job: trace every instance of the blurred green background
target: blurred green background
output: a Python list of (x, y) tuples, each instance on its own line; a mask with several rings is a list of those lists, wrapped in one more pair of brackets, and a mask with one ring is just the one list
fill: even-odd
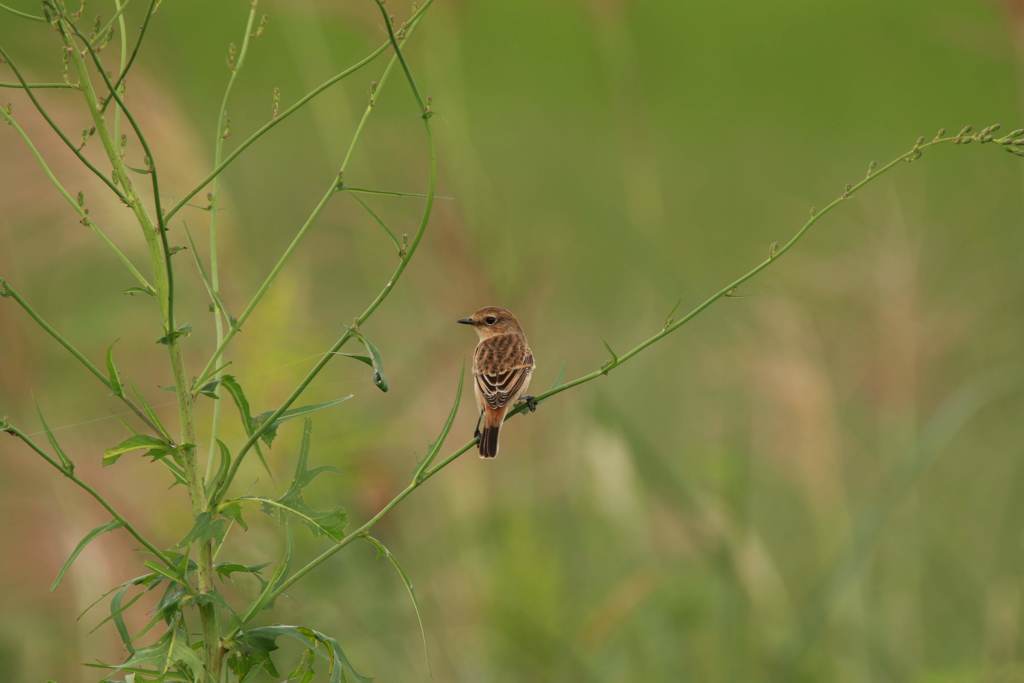
[[(940, 147), (864, 191), (825, 220), (785, 260), (607, 378), (561, 395), (507, 428), (500, 457), (489, 463), (468, 454), (393, 511), (376, 529), (413, 578), (421, 601), (435, 681), (1024, 681), (1024, 446), (1021, 347), (1024, 342), (1024, 161), (989, 146)], [(1024, 3), (989, 0), (703, 3), (638, 0), (436, 1), (407, 48), (412, 68), (435, 110), (441, 196), (423, 246), (390, 299), (364, 329), (383, 351), (391, 392), (377, 392), (362, 365), (339, 359), (311, 387), (309, 401), (356, 393), (355, 399), (315, 419), (313, 461), (343, 470), (315, 486), (319, 503), (339, 503), (360, 523), (399, 490), (445, 418), (459, 371), (475, 340), (453, 320), (487, 303), (518, 312), (538, 358), (534, 390), (604, 363), (603, 338), (622, 351), (657, 329), (678, 298), (685, 310), (762, 258), (873, 161), (886, 161), (942, 126), (1024, 125)], [(91, 681), (100, 676), (79, 662), (124, 656), (113, 628), (91, 632), (105, 608), (76, 621), (79, 611), (108, 587), (139, 573), (140, 554), (127, 535), (109, 534), (86, 550), (57, 593), (46, 587), (77, 539), (106, 519), (101, 509), (12, 439), (0, 444), (0, 669), (10, 681)], [(131, 283), (115, 260), (64, 206), (12, 129), (0, 127), (0, 273), (96, 362), (115, 338), (121, 369), (173, 423), (171, 380), (152, 302), (119, 294)], [(354, 201), (340, 194), (331, 202), (228, 355), (256, 410), (273, 408), (384, 283), (395, 261), (392, 247)], [(221, 231), (224, 299), (239, 311), (322, 193), (337, 167), (384, 59), (328, 91), (249, 150), (224, 176)], [(0, 413), (34, 433), (37, 400), (82, 473), (160, 543), (172, 546), (190, 526), (184, 492), (136, 457), (102, 470), (99, 455), (127, 434), (116, 402), (8, 301), (0, 302)], [(240, 39), (249, 2), (163, 2), (127, 92), (153, 144), (167, 199), (176, 199), (209, 171), (228, 42)], [(354, 545), (332, 559), (284, 596), (262, 622), (304, 623), (336, 636), (358, 668), (384, 682), (428, 679), (415, 619), (400, 580), (369, 546)], [(251, 49), (232, 104), (230, 148), (269, 117), (275, 85), (285, 106), (386, 38), (372, 2), (263, 1), (270, 23)], [(426, 152), (414, 102), (397, 72), (381, 95), (345, 180), (353, 185), (417, 192), (425, 188)], [(91, 215), (145, 264), (138, 227), (54, 138), (19, 92), (0, 91), (71, 191), (85, 190)], [(60, 43), (51, 31), (0, 12), (0, 41), (35, 80), (60, 80)], [(204, 291), (188, 260), (180, 255), (181, 318), (195, 327), (184, 348), (193, 374), (213, 349)], [(282, 431), (271, 454), (274, 482), (251, 461), (235, 486), (238, 491), (278, 492), (288, 480), (300, 433), (294, 422)], [(260, 563), (281, 556), (281, 533), (254, 511), (250, 531), (233, 535), (221, 558)], [(87, 121), (75, 93), (48, 90), (41, 96), (75, 140)], [(413, 233), (422, 203), (415, 198), (368, 199), (398, 230)], [(469, 386), (446, 453), (469, 437), (475, 420)], [(205, 242), (208, 214), (187, 208), (171, 229), (179, 241), (184, 221)], [(297, 555), (309, 559), (325, 544), (299, 529)], [(136, 0), (127, 9), (134, 26), (146, 3)], [(228, 441), (241, 443), (231, 410)], [(90, 1), (86, 17), (112, 9)], [(238, 601), (253, 593), (241, 580)]]

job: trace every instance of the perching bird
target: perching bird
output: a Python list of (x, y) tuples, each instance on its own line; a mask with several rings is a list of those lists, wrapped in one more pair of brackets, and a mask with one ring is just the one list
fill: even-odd
[(508, 411), (514, 407), (518, 399), (523, 396), (532, 412), (536, 404), (532, 397), (523, 395), (527, 388), (535, 366), (533, 354), (518, 320), (509, 310), (498, 307), (483, 307), (470, 316), (457, 321), (462, 324), (473, 325), (479, 338), (473, 357), (474, 392), (481, 412), (475, 435), (479, 437), (478, 446), (481, 457), (489, 458), (497, 455), (499, 431)]

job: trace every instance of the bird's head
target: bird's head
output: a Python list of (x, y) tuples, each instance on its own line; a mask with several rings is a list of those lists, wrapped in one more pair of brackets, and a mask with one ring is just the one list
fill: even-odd
[(505, 308), (489, 306), (479, 309), (469, 317), (458, 319), (459, 323), (473, 326), (480, 339), (485, 339), (493, 336), (512, 333), (523, 333), (518, 321), (514, 315)]

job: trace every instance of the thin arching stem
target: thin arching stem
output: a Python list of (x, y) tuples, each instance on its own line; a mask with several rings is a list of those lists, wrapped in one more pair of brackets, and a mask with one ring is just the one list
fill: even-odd
[[(623, 354), (614, 357), (597, 369), (571, 380), (562, 383), (534, 397), (537, 404), (541, 403), (561, 393), (592, 381), (607, 374), (689, 322), (716, 302), (730, 295), (736, 288), (754, 278), (797, 244), (818, 221), (867, 185), (902, 163), (916, 160), (924, 150), (935, 145), (961, 142), (961, 136), (938, 136), (930, 142), (919, 142), (912, 149), (870, 173), (859, 182), (849, 185), (844, 192), (819, 210), (813, 212), (808, 220), (782, 246), (770, 249), (768, 257), (714, 293), (677, 320), (667, 320), (663, 328)], [(371, 529), (398, 504), (427, 481), (474, 447), (477, 441), (474, 437), (420, 476), (416, 476), (372, 517), (290, 575), (265, 597), (264, 604), (283, 593), (310, 572), (352, 542), (368, 534)], [(260, 605), (254, 603), (242, 618), (243, 625), (255, 615)], [(506, 420), (527, 410), (525, 405), (519, 405), (507, 415)]]
[(70, 469), (64, 467), (19, 429), (4, 422), (0, 427), (0, 431), (6, 432), (25, 443), (28, 447), (39, 455), (50, 465), (95, 499), (110, 514), (140, 543), (152, 554), (171, 569), (177, 571), (174, 565), (154, 544), (149, 541), (95, 489), (75, 475)]
[(128, 203), (127, 197), (108, 177), (91, 163), (81, 152), (78, 148), (65, 134), (52, 118), (36, 97), (31, 86), (23, 77), (19, 69), (8, 53), (0, 45), (0, 55), (11, 69), (22, 88), (26, 93), (33, 105), (46, 122), (73, 154), (117, 196), (124, 203)]
[[(386, 41), (356, 63), (328, 79), (302, 97), (289, 107), (281, 111), (279, 115), (266, 123), (254, 132), (226, 156), (221, 163), (168, 210), (164, 220), (168, 221), (192, 199), (192, 198), (206, 187), (250, 146), (277, 125), (296, 112), (313, 99), (331, 86), (365, 67), (386, 51), (390, 43)], [(416, 25), (434, 0), (426, 0), (423, 4), (408, 20), (405, 25), (407, 32)]]
[[(314, 366), (289, 396), (250, 436), (239, 451), (221, 485), (211, 498), (211, 507), (223, 498), (246, 455), (255, 446), (259, 439), (301, 395), (341, 348), (356, 335), (358, 328), (367, 321), (390, 294), (418, 249), (428, 226), (432, 212), (437, 180), (437, 162), (429, 112), (421, 109), (420, 116), (423, 123), (429, 156), (427, 197), (417, 230), (391, 276), (378, 294)], [(415, 26), (410, 25), (400, 43), (390, 27), (390, 18), (385, 14), (385, 19), (389, 26), (389, 38), (396, 55), (389, 65), (388, 70), (394, 63), (394, 59), (404, 62), (400, 47), (410, 36)], [(374, 104), (372, 100), (357, 128), (357, 136)], [(343, 161), (342, 170), (350, 157), (355, 143), (355, 137)], [(410, 86), (415, 87), (410, 74), (406, 71)], [(387, 70), (381, 80), (383, 85)], [(324, 202), (329, 195), (325, 193)]]

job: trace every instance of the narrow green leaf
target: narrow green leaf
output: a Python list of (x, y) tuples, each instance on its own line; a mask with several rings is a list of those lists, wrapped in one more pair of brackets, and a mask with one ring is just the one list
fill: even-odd
[(136, 400), (136, 402), (140, 404), (143, 411), (152, 423), (156, 425), (162, 436), (170, 442), (171, 438), (167, 430), (160, 420), (152, 406), (142, 394), (135, 386), (130, 385), (131, 392)]
[(162, 565), (152, 561), (144, 561), (144, 566), (152, 571), (173, 582), (187, 587), (187, 584), (183, 578), (171, 572), (165, 567)]
[(115, 627), (122, 642), (129, 653), (135, 655), (135, 649), (125, 624), (121, 607), (121, 602), (128, 588), (129, 587), (125, 587), (116, 592), (110, 603), (111, 614)]
[(124, 397), (124, 388), (120, 376), (113, 359), (113, 348), (117, 341), (116, 339), (108, 348), (106, 359), (110, 386), (115, 396)]
[(130, 296), (133, 296), (137, 294), (142, 294), (150, 296), (155, 296), (155, 293), (152, 291), (142, 287), (134, 286), (123, 290), (123, 293)]
[[(250, 405), (240, 384), (233, 375), (225, 374), (220, 377), (221, 386), (228, 391), (237, 407), (244, 430), (247, 436), (251, 436), (253, 432), (258, 426), (258, 422), (253, 418)], [(273, 475), (265, 458), (257, 443), (256, 448), (257, 454), (264, 468), (272, 478)], [(268, 447), (271, 442), (267, 442)]]
[(418, 465), (414, 475), (415, 481), (421, 481), (425, 473), (442, 447), (446, 438), (452, 427), (461, 402), (465, 372), (465, 365), (464, 362), (460, 370), (459, 379), (452, 406), (440, 433), (437, 438), (431, 445), (427, 453)]
[(195, 265), (209, 297), (213, 304), (230, 324), (232, 317), (228, 312), (221, 298), (214, 287), (202, 263), (194, 240), (186, 223), (184, 228), (188, 241), (191, 246), (191, 251)]
[(49, 588), (51, 592), (55, 591), (60, 584), (65, 574), (73, 563), (88, 544), (101, 535), (105, 533), (122, 527), (122, 522), (114, 519), (109, 522), (99, 526), (88, 532), (78, 543), (60, 569), (56, 577)]
[(424, 653), (424, 657), (429, 677), (433, 680), (433, 675), (429, 657), (429, 653), (425, 630), (417, 598), (411, 580), (392, 552), (379, 540), (368, 534), (363, 537), (374, 546), (388, 560), (399, 576), (405, 587), (412, 604), (418, 624)]
[(217, 490), (229, 470), (231, 462), (231, 456), (230, 451), (227, 446), (219, 439), (217, 439), (219, 454), (219, 462), (217, 471), (212, 479), (207, 483), (206, 488), (208, 497), (212, 492)]
[(264, 587), (256, 601), (256, 609), (252, 610), (253, 614), (261, 610), (272, 606), (273, 601), (270, 597), (271, 593), (284, 581), (291, 561), (292, 553), (292, 537), (290, 527), (286, 520), (284, 524), (285, 538), (285, 549), (282, 558), (271, 577)]
[(172, 447), (166, 442), (153, 436), (136, 434), (117, 445), (105, 451), (103, 457), (103, 466), (114, 464), (120, 457), (126, 453), (138, 450), (148, 450), (147, 455), (156, 458), (162, 457), (172, 452)]
[(36, 405), (38, 415), (43, 427), (48, 441), (56, 453), (62, 465), (64, 472), (69, 475), (73, 474), (75, 468), (74, 464), (66, 454), (59, 444), (45, 419), (37, 401)]
[(359, 332), (355, 333), (364, 345), (372, 360), (372, 365), (373, 371), (372, 378), (375, 385), (383, 392), (387, 392), (389, 387), (383, 375), (383, 360), (378, 348), (372, 342)]

